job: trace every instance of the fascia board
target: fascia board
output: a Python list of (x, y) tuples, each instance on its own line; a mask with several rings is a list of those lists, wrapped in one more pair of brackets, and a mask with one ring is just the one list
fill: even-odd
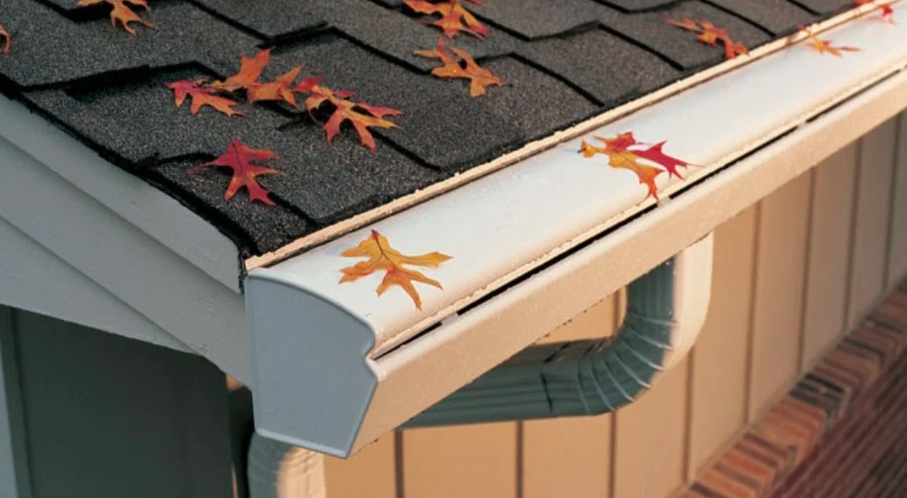
[(219, 282), (238, 293), (242, 271), (242, 262), (236, 245), (210, 224), (166, 194), (149, 186), (147, 182), (109, 163), (83, 144), (20, 104), (0, 95), (0, 138), (4, 138), (85, 193), (187, 260)]
[(0, 304), (29, 311), (92, 328), (185, 352), (191, 351), (187, 346), (134, 310), (116, 297), (1, 218), (0, 220)]

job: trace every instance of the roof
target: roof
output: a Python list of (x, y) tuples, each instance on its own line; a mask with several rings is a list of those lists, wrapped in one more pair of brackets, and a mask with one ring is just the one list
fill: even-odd
[[(22, 101), (109, 160), (173, 196), (231, 237), (245, 256), (258, 255), (467, 170), (723, 61), (723, 50), (700, 43), (691, 34), (666, 24), (663, 19), (709, 19), (751, 49), (853, 6), (852, 0), (561, 0), (494, 0), (468, 7), (491, 31), (485, 40), (461, 34), (448, 42), (465, 49), (507, 84), (472, 99), (464, 82), (437, 79), (429, 73), (438, 62), (413, 55), (414, 50), (434, 48), (441, 33), (397, 0), (258, 0), (252, 4), (223, 0), (152, 1), (153, 12), (141, 15), (156, 25), (154, 30), (139, 28), (136, 38), (110, 26), (107, 5), (75, 9), (76, 0), (5, 0), (0, 8), (0, 22), (13, 35), (13, 52), (0, 58), (0, 92)], [(221, 79), (237, 72), (241, 55), (251, 56), (263, 47), (275, 47), (263, 78), (271, 79), (295, 66), (304, 65), (304, 76), (321, 75), (332, 88), (350, 89), (370, 104), (398, 109), (405, 113), (393, 121), (402, 128), (374, 131), (379, 145), (373, 154), (347, 129), (329, 145), (319, 121), (283, 105), (243, 105), (250, 119), (228, 118), (207, 108), (195, 115), (175, 106), (173, 93), (163, 83), (203, 77)], [(186, 170), (221, 155), (233, 137), (255, 148), (274, 150), (283, 159), (270, 165), (286, 175), (258, 177), (278, 206), (251, 202), (245, 193), (224, 201), (229, 175), (213, 168), (191, 175)]]

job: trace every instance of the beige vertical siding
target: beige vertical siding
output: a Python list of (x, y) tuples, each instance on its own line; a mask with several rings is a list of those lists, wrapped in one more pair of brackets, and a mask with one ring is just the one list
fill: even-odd
[[(329, 498), (368, 496), (384, 498), (547, 498), (660, 498), (672, 495), (723, 447), (763, 405), (789, 386), (801, 370), (818, 356), (891, 285), (907, 273), (907, 128), (893, 119), (859, 142), (849, 145), (810, 172), (793, 181), (717, 229), (712, 300), (708, 320), (692, 355), (639, 401), (614, 415), (596, 417), (404, 431), (400, 448), (389, 436), (349, 463), (328, 463)], [(622, 318), (622, 292), (552, 332), (547, 341), (602, 336), (613, 331)], [(897, 150), (898, 135), (904, 146)]]
[(868, 134), (861, 140), (859, 169), (857, 176), (856, 221), (854, 227), (849, 302), (847, 324), (852, 327), (869, 311), (884, 289), (886, 273), (891, 191), (896, 150), (897, 130), (896, 120), (891, 120)]
[(899, 121), (899, 135), (896, 159), (896, 167), (891, 214), (889, 255), (887, 281), (888, 287), (894, 286), (901, 277), (907, 273), (907, 114), (903, 114)]
[(756, 210), (752, 207), (731, 220), (718, 229), (715, 234), (712, 293), (708, 318), (692, 353), (691, 408), (688, 479), (692, 477), (745, 423), (747, 360), (753, 289), (753, 263), (755, 255)]
[[(554, 496), (569, 496), (573, 498), (596, 498), (608, 496), (611, 481), (612, 415), (528, 421), (523, 423), (523, 471), (522, 476), (523, 496), (527, 498), (544, 498)], [(602, 337), (613, 333), (616, 323), (616, 298), (610, 297), (556, 330), (544, 342), (564, 341)]]
[(327, 458), (325, 469), (326, 485), (330, 492), (330, 498), (395, 498), (397, 494), (396, 481), (395, 434), (391, 433), (386, 435), (376, 442), (368, 446), (351, 458), (346, 460), (332, 457)]
[(748, 414), (751, 420), (775, 396), (793, 380), (798, 373), (800, 362), (800, 333), (802, 317), (811, 185), (811, 171), (792, 181), (764, 199), (759, 206), (758, 236), (756, 259), (754, 307), (751, 359), (751, 376)]
[(811, 223), (804, 318), (802, 365), (810, 365), (845, 328), (852, 226), (858, 158), (858, 146), (852, 145), (843, 149), (815, 169), (811, 213)]

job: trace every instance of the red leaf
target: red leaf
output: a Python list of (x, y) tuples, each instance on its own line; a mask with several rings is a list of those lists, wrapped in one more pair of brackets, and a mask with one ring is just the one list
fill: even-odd
[(134, 36), (136, 35), (135, 30), (130, 27), (128, 23), (135, 22), (149, 28), (155, 28), (154, 24), (144, 20), (127, 5), (128, 4), (140, 7), (150, 12), (150, 8), (145, 0), (79, 0), (75, 7), (82, 7), (94, 5), (102, 3), (107, 3), (112, 6), (110, 17), (112, 26), (116, 27), (118, 23), (122, 26), (125, 31)]
[[(423, 0), (404, 0), (407, 6), (416, 12), (429, 15), (436, 14), (441, 15), (439, 19), (430, 24), (441, 28), (447, 38), (452, 38), (461, 32), (468, 33), (479, 38), (484, 38), (488, 36), (488, 29), (483, 25), (467, 10), (461, 5), (460, 0), (448, 0), (444, 2), (434, 3)], [(483, 5), (477, 1), (472, 0), (471, 3), (478, 5)]]
[(747, 48), (740, 42), (734, 41), (724, 29), (718, 27), (711, 22), (706, 20), (695, 21), (690, 19), (685, 19), (682, 21), (677, 21), (670, 19), (664, 19), (667, 23), (697, 34), (696, 38), (700, 41), (709, 45), (717, 46), (719, 41), (724, 46), (726, 59), (732, 59), (739, 55), (745, 55), (749, 53)]
[(679, 179), (683, 179), (677, 169), (679, 167), (684, 167), (689, 166), (687, 162), (681, 160), (668, 155), (664, 154), (662, 149), (666, 141), (662, 141), (646, 149), (631, 151), (637, 156), (660, 165), (669, 173), (669, 176), (675, 176)]
[(425, 50), (414, 51), (415, 54), (423, 57), (440, 59), (442, 66), (432, 69), (432, 75), (441, 78), (457, 78), (470, 80), (470, 96), (475, 97), (486, 95), (486, 86), (502, 86), (503, 82), (489, 70), (478, 65), (467, 51), (451, 46), (449, 50), (461, 60), (456, 61), (448, 51), (443, 38), (439, 37), (437, 49)]
[(302, 69), (300, 66), (292, 69), (272, 82), (266, 83), (254, 83), (247, 87), (247, 98), (250, 103), (261, 101), (284, 101), (293, 107), (297, 107), (293, 91), (292, 86)]
[(177, 107), (181, 107), (187, 97), (191, 98), (190, 112), (193, 116), (199, 111), (201, 107), (207, 105), (228, 116), (246, 116), (238, 112), (232, 108), (239, 104), (232, 100), (222, 97), (216, 95), (216, 90), (211, 88), (203, 88), (198, 86), (205, 82), (202, 79), (196, 82), (185, 80), (165, 84), (165, 86), (175, 92), (175, 103)]
[(3, 48), (2, 50), (3, 54), (8, 54), (10, 50), (11, 42), (11, 36), (0, 24), (0, 39), (3, 43)]
[(376, 147), (374, 138), (369, 131), (370, 127), (387, 129), (399, 127), (397, 125), (383, 118), (387, 116), (397, 116), (402, 115), (401, 111), (386, 107), (371, 106), (364, 102), (354, 103), (348, 100), (354, 93), (349, 91), (334, 91), (328, 88), (315, 84), (309, 84), (304, 81), (294, 91), (308, 91), (312, 94), (305, 100), (306, 108), (310, 113), (326, 102), (330, 103), (336, 108), (324, 127), (329, 143), (339, 133), (341, 124), (345, 121), (349, 121), (358, 132), (362, 144), (374, 152)]
[[(881, 9), (882, 18), (883, 20), (893, 24), (895, 23), (893, 16), (894, 16), (894, 11), (893, 7), (891, 3), (884, 3), (882, 4), (877, 4), (878, 8)], [(859, 6), (873, 4), (873, 0), (853, 0), (854, 3)]]
[(273, 174), (284, 174), (276, 170), (251, 164), (255, 161), (261, 161), (278, 158), (277, 154), (270, 150), (252, 149), (237, 140), (233, 139), (224, 154), (212, 161), (189, 169), (187, 173), (194, 173), (203, 168), (212, 166), (231, 168), (233, 176), (225, 194), (225, 200), (229, 201), (243, 186), (248, 190), (250, 201), (258, 200), (270, 205), (276, 205), (268, 196), (269, 192), (256, 181), (257, 176)]
[(261, 51), (251, 58), (242, 55), (240, 71), (222, 82), (213, 82), (209, 87), (230, 92), (242, 89), (246, 89), (257, 82), (263, 70), (268, 64), (270, 60), (270, 53), (271, 49), (267, 49)]

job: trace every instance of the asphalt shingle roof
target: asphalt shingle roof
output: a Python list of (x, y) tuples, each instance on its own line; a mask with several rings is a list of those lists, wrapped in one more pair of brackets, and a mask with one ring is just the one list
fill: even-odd
[[(462, 33), (447, 43), (464, 48), (507, 83), (490, 89), (485, 97), (470, 98), (466, 82), (437, 79), (429, 74), (438, 61), (415, 56), (413, 50), (434, 48), (441, 33), (396, 0), (151, 0), (152, 12), (140, 14), (158, 27), (152, 30), (138, 27), (136, 38), (110, 26), (108, 5), (75, 9), (76, 0), (1, 0), (0, 22), (13, 36), (13, 52), (0, 58), (0, 92), (22, 101), (119, 166), (150, 181), (214, 223), (250, 255), (271, 251), (293, 240), (468, 169), (722, 61), (723, 50), (697, 42), (691, 34), (665, 24), (664, 17), (709, 19), (752, 48), (854, 5), (849, 0), (490, 0), (481, 6), (465, 4), (491, 31), (485, 41)], [(263, 47), (275, 47), (264, 78), (273, 78), (294, 66), (305, 65), (303, 75), (322, 75), (328, 87), (351, 90), (370, 104), (395, 108), (405, 113), (393, 121), (403, 129), (375, 130), (378, 143), (376, 154), (359, 145), (357, 135), (347, 128), (329, 145), (318, 121), (280, 105), (241, 105), (251, 119), (228, 118), (206, 107), (193, 117), (185, 106), (178, 110), (166, 82), (201, 77), (221, 79), (237, 72), (241, 55), (251, 56)], [(233, 137), (255, 148), (274, 149), (283, 159), (269, 164), (287, 175), (258, 177), (279, 205), (252, 204), (243, 192), (227, 203), (223, 197), (230, 176), (212, 168), (190, 175), (185, 170), (222, 154)]]

